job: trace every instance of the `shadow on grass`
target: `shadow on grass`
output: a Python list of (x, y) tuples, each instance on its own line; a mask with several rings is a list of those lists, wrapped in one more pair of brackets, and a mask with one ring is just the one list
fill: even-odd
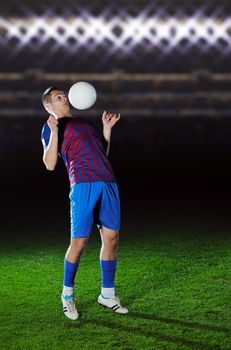
[[(152, 329), (150, 330), (145, 329), (142, 324), (138, 326), (126, 326), (116, 322), (112, 322), (108, 320), (97, 319), (93, 318), (89, 319), (87, 318), (90, 316), (84, 317), (84, 312), (79, 313), (79, 320), (64, 325), (68, 328), (80, 328), (85, 325), (96, 325), (117, 331), (131, 333), (135, 335), (145, 336), (174, 343), (192, 347), (196, 349), (217, 350), (230, 350), (230, 348), (226, 348), (221, 345), (212, 345), (200, 341), (181, 338), (183, 337), (162, 334), (154, 330), (155, 326), (151, 325)], [(227, 328), (210, 325), (205, 325), (194, 322), (190, 322), (172, 319), (164, 318), (153, 315), (131, 312), (130, 311), (128, 315), (116, 315), (124, 319), (129, 318), (133, 318), (137, 320), (146, 320), (157, 321), (169, 324), (179, 325), (185, 327), (190, 327), (196, 329), (200, 329), (208, 331), (212, 331), (230, 333), (231, 330)], [(82, 307), (86, 306), (87, 309), (87, 304), (83, 303)]]
[[(81, 319), (80, 317), (79, 321), (66, 325), (67, 328), (79, 328), (84, 325), (93, 325), (95, 328), (95, 325), (108, 328), (114, 331), (118, 331), (122, 332), (133, 333), (136, 337), (136, 335), (150, 337), (160, 340), (162, 340), (178, 344), (190, 346), (195, 349), (216, 350), (230, 350), (229, 348), (225, 348), (219, 345), (209, 345), (209, 344), (194, 340), (190, 340), (182, 338), (177, 336), (165, 335), (160, 333), (153, 330), (146, 330), (141, 328), (141, 326), (137, 327), (130, 327), (119, 324), (115, 322), (108, 321), (104, 321), (100, 319)], [(120, 316), (123, 317), (125, 316)]]
[(128, 316), (133, 318), (149, 320), (158, 321), (170, 324), (178, 324), (185, 327), (189, 327), (197, 329), (201, 329), (209, 331), (223, 332), (231, 334), (231, 329), (229, 328), (222, 327), (211, 325), (204, 324), (200, 324), (195, 322), (190, 322), (179, 320), (164, 318), (153, 315), (137, 313), (135, 312), (129, 312)]

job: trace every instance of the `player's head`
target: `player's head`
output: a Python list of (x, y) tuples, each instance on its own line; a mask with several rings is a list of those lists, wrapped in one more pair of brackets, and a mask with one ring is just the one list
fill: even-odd
[(44, 107), (47, 111), (49, 113), (54, 116), (59, 117), (70, 115), (70, 108), (67, 97), (66, 96), (64, 92), (57, 87), (48, 87), (50, 88), (46, 89), (42, 96), (42, 102)]

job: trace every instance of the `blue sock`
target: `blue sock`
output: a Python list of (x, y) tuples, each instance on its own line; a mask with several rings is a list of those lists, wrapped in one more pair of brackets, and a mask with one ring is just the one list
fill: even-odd
[(64, 277), (63, 284), (68, 287), (73, 287), (74, 285), (74, 281), (76, 272), (78, 268), (78, 262), (76, 263), (70, 263), (68, 260), (64, 259)]
[(116, 260), (100, 260), (101, 273), (102, 279), (102, 285), (101, 283), (102, 288), (114, 288), (115, 284), (114, 283), (116, 268)]

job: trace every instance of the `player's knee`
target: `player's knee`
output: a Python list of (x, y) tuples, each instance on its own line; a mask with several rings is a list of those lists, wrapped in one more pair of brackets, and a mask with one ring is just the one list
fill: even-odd
[(107, 237), (104, 237), (103, 242), (103, 244), (108, 246), (111, 247), (116, 247), (118, 243), (119, 237), (118, 233), (117, 235), (116, 233), (115, 235)]
[(70, 242), (71, 249), (76, 250), (74, 251), (82, 252), (86, 246), (88, 241), (88, 237), (83, 237), (85, 238), (72, 238), (71, 240), (71, 244)]

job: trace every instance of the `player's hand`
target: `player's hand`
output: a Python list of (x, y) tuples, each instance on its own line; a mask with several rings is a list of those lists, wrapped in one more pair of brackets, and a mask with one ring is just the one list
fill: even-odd
[(118, 122), (120, 118), (120, 114), (112, 114), (106, 111), (105, 110), (102, 116), (102, 120), (104, 127), (111, 128)]
[(52, 132), (57, 133), (58, 131), (58, 122), (54, 116), (50, 115), (47, 121), (47, 123), (50, 128)]

